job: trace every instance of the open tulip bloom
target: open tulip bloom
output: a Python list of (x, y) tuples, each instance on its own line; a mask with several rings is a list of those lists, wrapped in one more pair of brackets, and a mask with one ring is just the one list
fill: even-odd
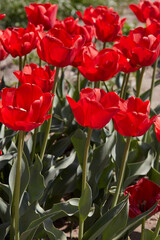
[(74, 115), (77, 121), (80, 125), (84, 127), (88, 127), (94, 129), (99, 129), (104, 127), (119, 110), (118, 103), (119, 105), (119, 97), (116, 93), (112, 92), (106, 93), (104, 90), (95, 88), (94, 89), (86, 88), (81, 91), (80, 95), (80, 99), (77, 103), (71, 98), (67, 95), (67, 99), (72, 109)]
[[(160, 188), (158, 185), (151, 181), (145, 178), (143, 178), (136, 183), (136, 184), (131, 186), (127, 188), (126, 189), (124, 193), (125, 195), (129, 194), (129, 215), (132, 219), (133, 218), (137, 216), (150, 209), (156, 202), (160, 201)], [(155, 209), (151, 214), (153, 214), (159, 211), (160, 211), (160, 204), (159, 202), (157, 206)]]
[(151, 126), (154, 122), (156, 118), (156, 116), (155, 116), (150, 119), (149, 118), (150, 106), (150, 102), (148, 101), (143, 102), (140, 98), (131, 97), (130, 98), (125, 101), (126, 100), (121, 99), (119, 104), (120, 110), (114, 117), (113, 115), (114, 126), (115, 128), (121, 135), (130, 137), (132, 136), (134, 137), (143, 135)]
[(28, 83), (21, 85), (18, 89), (16, 88), (5, 88), (1, 91), (1, 95), (0, 118), (0, 122), (4, 123), (6, 126), (14, 130), (15, 131), (21, 130), (22, 131), (29, 131), (39, 126), (46, 120), (51, 117), (49, 114), (47, 114), (50, 108), (52, 103), (53, 95), (50, 93), (43, 93), (41, 89), (36, 85), (34, 85)]
[(37, 40), (37, 30), (33, 24), (29, 23), (26, 29), (22, 28), (8, 28), (5, 30), (4, 30), (2, 35), (1, 38), (2, 43), (6, 51), (12, 55), (12, 57), (16, 57), (19, 56), (21, 57), (29, 53), (35, 48), (36, 48)]
[(140, 0), (139, 4), (138, 5), (134, 4), (129, 5), (130, 8), (134, 13), (138, 19), (140, 21), (145, 23), (147, 19), (151, 19), (151, 20), (153, 19), (157, 21), (159, 21), (160, 19), (160, 2), (158, 1), (154, 1), (154, 2), (147, 0)]
[(48, 30), (52, 28), (54, 25), (56, 18), (57, 11), (58, 7), (56, 4), (44, 3), (46, 4), (31, 3), (28, 8), (26, 5), (25, 10), (27, 15), (28, 21), (35, 25), (36, 26), (40, 24), (42, 24), (44, 26), (44, 30)]
[(49, 92), (52, 90), (54, 81), (55, 74), (55, 70), (53, 71), (50, 70), (49, 66), (44, 66), (44, 68), (40, 67), (38, 68), (36, 64), (32, 63), (30, 65), (26, 65), (23, 69), (23, 71), (15, 71), (14, 74), (18, 79), (21, 83), (22, 84), (26, 83), (35, 84), (39, 86), (42, 90), (44, 92)]
[(84, 39), (81, 35), (78, 35), (72, 36), (64, 30), (63, 29), (53, 28), (38, 41), (37, 48), (37, 52), (40, 58), (50, 64), (57, 67), (64, 67), (72, 64), (73, 61), (76, 56), (76, 55), (80, 50), (83, 45), (85, 40)]

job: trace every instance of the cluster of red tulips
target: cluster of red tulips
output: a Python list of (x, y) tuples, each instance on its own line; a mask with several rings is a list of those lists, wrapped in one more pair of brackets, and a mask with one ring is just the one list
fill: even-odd
[[(4, 60), (9, 54), (14, 58), (19, 57), (19, 71), (13, 72), (19, 81), (18, 87), (5, 88), (1, 91), (0, 114), (0, 122), (8, 128), (19, 132), (17, 167), (11, 207), (11, 215), (10, 230), (12, 239), (20, 240), (19, 219), (20, 188), (21, 164), (25, 134), (31, 130), (40, 131), (40, 127), (47, 120), (44, 139), (39, 156), (42, 163), (45, 154), (53, 117), (54, 119), (54, 100), (56, 96), (60, 73), (60, 69), (70, 65), (78, 71), (77, 86), (78, 98), (67, 95), (66, 98), (78, 124), (89, 129), (88, 130), (83, 157), (82, 172), (82, 186), (79, 207), (79, 239), (95, 239), (99, 235), (94, 235), (89, 238), (88, 232), (84, 235), (84, 223), (89, 213), (92, 203), (90, 203), (87, 213), (83, 214), (84, 204), (87, 205), (86, 201), (88, 194), (92, 195), (92, 190), (87, 181), (87, 162), (91, 137), (94, 129), (103, 129), (112, 119), (116, 131), (126, 139), (126, 144), (120, 169), (117, 174), (116, 186), (111, 205), (111, 212), (117, 207), (119, 203), (126, 170), (126, 166), (132, 139), (143, 135), (146, 141), (152, 125), (155, 125), (155, 134), (160, 143), (160, 115), (155, 114), (150, 117), (150, 104), (152, 100), (155, 76), (152, 79), (152, 86), (150, 92), (149, 100), (145, 101), (141, 100), (141, 86), (146, 66), (152, 65), (155, 73), (160, 52), (160, 2), (142, 1), (137, 5), (131, 3), (130, 8), (140, 22), (145, 23), (145, 27), (139, 27), (129, 31), (128, 36), (124, 36), (122, 30), (126, 18), (120, 19), (119, 14), (107, 6), (87, 7), (83, 13), (77, 12), (78, 18), (68, 17), (63, 20), (56, 19), (58, 6), (49, 3), (43, 4), (33, 3), (25, 7), (26, 14), (28, 19), (27, 29), (14, 27), (0, 30), (0, 61)], [(147, 178), (142, 178), (134, 185), (127, 187), (123, 197), (129, 194), (129, 218), (134, 218), (153, 208), (148, 215), (154, 214), (160, 210), (160, 187), (155, 183)], [(106, 92), (102, 84), (121, 73), (124, 77), (121, 88), (115, 91)], [(140, 72), (135, 96), (130, 96), (126, 99), (127, 86), (130, 73)], [(27, 54), (36, 49), (40, 61), (40, 67), (33, 63), (26, 64)], [(88, 86), (81, 90), (80, 73), (88, 82)], [(157, 224), (157, 232), (153, 234), (153, 239), (157, 239), (160, 224), (160, 220)], [(97, 49), (98, 42), (103, 42), (103, 50)], [(142, 228), (142, 240), (144, 239), (145, 232)], [(5, 14), (0, 14), (0, 20), (4, 18)], [(120, 239), (115, 237), (105, 239)], [(33, 154), (33, 160), (37, 156)], [(32, 239), (25, 237), (21, 239)], [(44, 66), (45, 61), (48, 65)], [(94, 88), (88, 87), (94, 85)], [(108, 45), (113, 48), (106, 47)]]

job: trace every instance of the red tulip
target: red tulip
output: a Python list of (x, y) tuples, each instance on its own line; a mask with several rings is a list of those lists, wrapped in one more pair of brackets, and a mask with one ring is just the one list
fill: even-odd
[(21, 84), (28, 83), (35, 84), (39, 86), (42, 90), (44, 92), (49, 92), (52, 90), (54, 81), (55, 74), (55, 70), (53, 71), (50, 70), (49, 66), (46, 65), (44, 68), (40, 67), (38, 68), (36, 64), (31, 63), (30, 65), (26, 65), (23, 69), (23, 71), (15, 71), (14, 74), (18, 79), (21, 83)]
[(91, 7), (86, 8), (82, 17), (82, 13), (79, 11), (76, 12), (78, 16), (82, 19), (85, 24), (90, 25), (94, 25), (98, 16), (101, 15), (103, 15), (106, 11), (110, 10), (108, 11), (113, 11), (113, 9), (111, 8), (108, 9), (106, 6), (98, 6), (95, 8), (92, 7), (94, 6), (89, 6)]
[(154, 35), (155, 37), (159, 37), (158, 36), (160, 33), (160, 23), (158, 22), (151, 21), (153, 22), (147, 21), (146, 25), (147, 24), (146, 30), (149, 36), (150, 35)]
[(113, 42), (119, 39), (122, 34), (122, 28), (126, 18), (120, 20), (118, 13), (114, 11), (111, 9), (106, 9), (106, 11), (105, 11), (97, 17), (95, 23), (96, 35), (97, 39), (102, 41), (103, 42)]
[(50, 64), (57, 67), (64, 67), (68, 65), (71, 65), (76, 55), (80, 50), (84, 43), (84, 39), (82, 36), (78, 35), (72, 36), (62, 29), (52, 28), (48, 33), (44, 35), (40, 41), (38, 41), (37, 47), (37, 51), (40, 58)]
[(155, 127), (155, 130), (156, 136), (159, 142), (160, 142), (160, 115), (158, 115), (155, 119), (154, 123)]
[[(98, 6), (95, 11), (94, 7), (93, 9), (93, 6), (89, 6), (91, 7), (86, 8), (82, 17), (82, 13), (79, 11), (76, 12), (77, 15), (82, 19), (85, 24), (89, 25), (93, 25), (95, 22), (95, 20), (98, 15), (98, 9), (102, 8), (100, 7), (104, 8), (102, 6)], [(106, 6), (105, 8), (107, 8)]]
[(27, 54), (33, 50), (36, 46), (37, 42), (37, 31), (34, 25), (30, 23), (29, 23), (26, 29), (22, 28), (8, 28), (5, 30), (4, 30), (2, 35), (1, 38), (2, 43), (6, 51), (12, 55), (12, 57), (23, 56)]
[[(126, 189), (124, 193), (124, 195), (130, 194), (129, 195), (129, 217), (132, 218), (136, 217), (137, 216), (150, 209), (156, 202), (160, 200), (160, 188), (157, 184), (147, 179), (143, 178), (137, 182), (138, 183), (127, 188)], [(150, 214), (152, 215), (159, 211), (160, 211), (160, 201), (157, 206), (153, 212)]]
[(52, 104), (53, 94), (49, 93), (43, 93), (41, 89), (38, 86), (30, 84), (22, 84), (18, 89), (16, 88), (4, 88), (1, 92), (0, 113), (0, 122), (1, 122), (9, 128), (13, 129), (15, 131), (21, 130), (24, 131), (29, 131), (39, 126), (46, 120), (52, 116), (48, 115), (47, 114)]
[(68, 33), (71, 35), (83, 35), (85, 38), (85, 44), (91, 43), (95, 32), (93, 26), (87, 26), (89, 25), (82, 26), (78, 25), (79, 18), (78, 20), (78, 18), (74, 20), (74, 18), (72, 17), (68, 17), (66, 18), (62, 21), (56, 20), (56, 22), (54, 27), (59, 29), (63, 29)]
[(72, 64), (74, 67), (77, 67), (81, 65), (85, 56), (86, 55), (87, 55), (93, 58), (97, 56), (97, 51), (95, 47), (95, 44), (92, 43), (91, 45), (85, 45), (82, 47), (80, 51), (76, 56)]
[(40, 24), (42, 24), (44, 26), (44, 30), (48, 30), (52, 28), (53, 28), (56, 18), (56, 17), (58, 6), (55, 4), (52, 5), (51, 3), (40, 4), (36, 3), (31, 3), (28, 8), (26, 5), (25, 10), (27, 15), (28, 21), (35, 25), (36, 26)]
[(154, 19), (158, 21), (160, 20), (160, 2), (158, 1), (150, 2), (152, 1), (144, 0), (146, 1), (142, 0), (141, 0), (139, 4), (138, 5), (134, 4), (129, 5), (130, 8), (134, 13), (138, 19), (138, 20), (142, 22), (146, 22), (147, 19)]
[(91, 81), (105, 81), (111, 78), (116, 75), (119, 71), (119, 56), (117, 52), (111, 49), (104, 49), (99, 52), (95, 49), (92, 48), (92, 51), (88, 51), (83, 54), (83, 58), (81, 64), (78, 68), (81, 74), (86, 78)]
[(120, 39), (119, 43), (115, 44), (115, 48), (119, 50), (128, 60), (129, 58), (129, 64), (133, 67), (140, 68), (139, 67), (152, 65), (155, 62), (159, 55), (160, 47), (160, 35), (157, 39), (154, 35), (149, 34), (145, 28), (140, 27), (130, 31), (128, 38), (127, 36), (122, 36)]
[(121, 99), (119, 106), (121, 110), (113, 117), (114, 125), (115, 128), (121, 135), (126, 136), (132, 136), (134, 137), (143, 135), (150, 127), (153, 123), (155, 119), (155, 117), (149, 119), (150, 103), (151, 102), (147, 101), (143, 102), (140, 98), (131, 97), (126, 100)]
[(4, 14), (0, 14), (0, 20), (1, 20), (7, 15)]
[[(0, 62), (1, 61), (5, 59), (6, 59), (7, 55), (8, 57), (8, 52), (6, 52), (1, 42), (0, 40)], [(3, 32), (1, 29), (0, 32), (0, 39), (1, 41), (2, 34), (3, 36)]]
[(106, 93), (104, 90), (96, 88), (94, 89), (86, 88), (81, 91), (80, 95), (80, 99), (77, 103), (71, 98), (67, 95), (67, 99), (69, 103), (77, 122), (82, 126), (84, 127), (88, 127), (94, 129), (100, 129), (104, 127), (111, 119), (113, 116), (119, 109), (118, 110), (119, 97), (116, 93), (112, 92)]
[(6, 52), (1, 42), (0, 43), (0, 61), (1, 61), (7, 58), (8, 54), (8, 52)]

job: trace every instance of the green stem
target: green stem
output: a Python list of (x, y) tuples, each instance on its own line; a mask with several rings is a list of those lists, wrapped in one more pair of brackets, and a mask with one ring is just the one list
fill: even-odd
[(126, 79), (126, 83), (124, 87), (124, 92), (123, 97), (125, 100), (126, 95), (127, 87), (130, 75), (130, 73), (128, 73)]
[(23, 69), (26, 63), (27, 57), (27, 55), (24, 56), (23, 65)]
[[(42, 162), (44, 155), (46, 149), (48, 138), (48, 136), (49, 134), (52, 121), (53, 107), (54, 103), (54, 99), (53, 97), (52, 105), (50, 111), (51, 117), (52, 118), (48, 119), (45, 133), (43, 144), (41, 149), (40, 158)], [(56, 90), (58, 78), (59, 70), (61, 68), (57, 67), (56, 66), (56, 71), (54, 81), (52, 92), (54, 95), (56, 92)]]
[(145, 67), (142, 67), (142, 68), (139, 81), (137, 92), (137, 96), (135, 97), (139, 98), (140, 97), (140, 93), (142, 82), (143, 77), (145, 69)]
[(56, 67), (56, 71), (54, 81), (52, 92), (54, 94), (56, 94), (56, 90), (57, 86), (58, 78), (60, 67)]
[(159, 218), (154, 232), (153, 239), (157, 239), (155, 238), (159, 236), (160, 226), (160, 216)]
[(127, 77), (127, 73), (124, 73), (124, 76), (122, 85), (120, 94), (120, 98), (123, 98), (124, 96), (124, 91)]
[(158, 57), (154, 64), (152, 77), (151, 88), (150, 96), (149, 101), (150, 99), (150, 106), (152, 102), (152, 99), (154, 87), (155, 78), (157, 66), (158, 61)]
[(144, 239), (144, 235), (145, 223), (145, 217), (142, 221), (141, 235), (141, 240), (146, 240)]
[(13, 198), (12, 206), (11, 210), (12, 222), (11, 231), (12, 233), (14, 228), (15, 234), (15, 240), (19, 240), (19, 211), (20, 193), (20, 188), (21, 170), (21, 160), (23, 151), (24, 139), (24, 132), (22, 131), (19, 132), (18, 147), (18, 155), (17, 160), (16, 173), (14, 189)]
[[(19, 71), (22, 71), (22, 58), (23, 57), (19, 56)], [(18, 81), (18, 88), (20, 85), (20, 81)]]
[(80, 95), (80, 73), (78, 69), (77, 78), (77, 90)]
[(103, 45), (103, 49), (107, 48), (106, 47), (106, 42), (104, 42)]
[(109, 90), (105, 81), (103, 81), (103, 83), (105, 87), (107, 92), (109, 92)]
[(39, 57), (39, 67), (41, 67), (42, 63), (42, 61)]
[(100, 81), (96, 81), (95, 83), (94, 81), (94, 88), (99, 88), (100, 84)]
[(122, 161), (120, 170), (119, 174), (119, 178), (118, 179), (116, 192), (114, 196), (111, 208), (115, 207), (117, 204), (119, 196), (121, 189), (124, 176), (125, 172), (126, 165), (128, 157), (130, 144), (131, 142), (131, 137), (127, 137), (126, 145), (125, 146), (124, 153)]
[[(92, 129), (90, 128), (88, 128), (88, 133), (85, 145), (84, 155), (83, 162), (82, 177), (82, 185), (81, 196), (82, 196), (86, 187), (87, 171), (87, 165), (88, 153), (90, 142), (91, 137), (92, 133)], [(84, 224), (84, 220), (83, 222), (79, 216), (79, 236), (78, 240), (80, 240), (83, 238)]]
[(33, 163), (34, 158), (35, 154), (35, 150), (36, 146), (37, 134), (39, 129), (38, 126), (35, 130), (34, 128), (33, 142), (32, 150), (31, 155), (31, 163)]
[(22, 58), (23, 57), (19, 56), (19, 71), (22, 71)]

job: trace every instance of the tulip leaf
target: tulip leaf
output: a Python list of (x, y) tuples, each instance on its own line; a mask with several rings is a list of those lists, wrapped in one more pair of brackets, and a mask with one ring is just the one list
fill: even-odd
[(54, 227), (53, 223), (51, 219), (46, 219), (48, 220), (45, 220), (43, 224), (44, 226), (45, 231), (46, 231), (48, 236), (50, 240), (67, 240), (66, 236), (65, 236), (64, 232)]
[(30, 240), (33, 238), (36, 231), (41, 224), (46, 220), (50, 218), (52, 218), (52, 221), (54, 221), (60, 218), (67, 216), (71, 216), (77, 213), (78, 211), (79, 199), (71, 199), (64, 203), (60, 203), (56, 204), (52, 207), (52, 209), (45, 211), (47, 212), (41, 213), (41, 217), (39, 217), (39, 219), (32, 221), (31, 222), (29, 226), (21, 235), (20, 240)]
[(89, 183), (92, 189), (93, 198), (95, 198), (98, 192), (98, 182), (101, 176), (103, 171), (108, 165), (110, 161), (110, 154), (115, 144), (116, 138), (116, 133), (114, 132), (107, 140), (105, 144), (99, 146), (94, 150), (93, 154), (93, 158), (90, 165), (89, 170), (90, 174)]
[[(25, 212), (24, 210), (22, 214), (21, 212), (20, 221), (20, 232), (23, 233), (29, 226), (31, 222), (40, 218), (40, 214), (38, 212), (36, 206), (37, 208), (37, 203), (35, 202), (33, 203), (26, 208), (28, 209), (25, 209)], [(20, 211), (22, 212), (22, 210)]]
[(127, 225), (128, 210), (129, 206), (128, 197), (126, 197), (125, 200), (124, 200), (115, 207), (110, 210), (106, 213), (94, 223), (92, 227), (84, 234), (83, 240), (91, 240), (95, 239), (102, 234), (103, 234), (103, 239), (111, 239), (118, 234), (121, 230), (125, 229), (126, 223)]
[(41, 173), (42, 168), (42, 164), (38, 155), (37, 154), (35, 160), (34, 165), (31, 166), (30, 173), (30, 183), (28, 187), (29, 198), (31, 203), (39, 199), (42, 195), (45, 188), (44, 183), (44, 179)]
[[(124, 153), (125, 143), (123, 135), (122, 137), (117, 131), (117, 138), (116, 149), (114, 150), (116, 150), (115, 154), (116, 152), (115, 158), (115, 162), (116, 166), (118, 169), (118, 170), (120, 169), (122, 160)], [(117, 170), (116, 172), (118, 172)]]
[(15, 157), (15, 154), (5, 154), (1, 156), (0, 157), (0, 170), (8, 163)]
[(1, 240), (5, 240), (6, 238), (6, 236), (9, 230), (10, 224), (9, 222), (4, 222), (6, 223), (0, 224), (0, 238)]
[(64, 158), (64, 159), (56, 161), (55, 161), (49, 169), (46, 176), (45, 181), (45, 183), (47, 186), (50, 181), (54, 181), (59, 172), (59, 170), (65, 169), (70, 166), (72, 166), (70, 165), (74, 162), (75, 158), (75, 152), (71, 151), (69, 156)]
[(0, 182), (0, 190), (1, 190), (7, 195), (10, 200), (11, 200), (11, 192), (9, 186), (10, 185), (4, 184)]
[(158, 236), (153, 240), (160, 240), (160, 236)]
[(159, 185), (160, 185), (160, 174), (156, 169), (152, 168), (151, 169), (148, 174), (150, 180)]
[(0, 219), (4, 222), (6, 222), (10, 220), (10, 209), (8, 204), (0, 197)]
[[(20, 193), (20, 197), (21, 197), (28, 185), (30, 176), (28, 163), (26, 158), (25, 157), (23, 158), (22, 156), (21, 163), (21, 182)], [(17, 158), (14, 162), (9, 175), (9, 186), (13, 197), (14, 186), (15, 184), (16, 171), (17, 160)]]
[(20, 198), (28, 186), (30, 177), (30, 173), (27, 159), (25, 156), (25, 154), (22, 158), (21, 163), (21, 183), (20, 196)]
[(71, 139), (72, 142), (75, 150), (77, 154), (78, 159), (81, 166), (82, 168), (83, 164), (83, 159), (85, 146), (86, 138), (85, 134), (81, 129), (77, 129), (75, 133), (73, 135)]
[(144, 229), (144, 239), (147, 240), (151, 240), (153, 238), (154, 232), (148, 229)]
[(64, 153), (66, 149), (70, 144), (71, 142), (70, 137), (66, 137), (64, 138), (63, 138), (58, 141), (54, 144), (54, 146), (52, 145), (48, 151), (48, 153), (54, 155), (55, 157), (56, 158), (60, 156)]
[(149, 214), (153, 212), (153, 211), (156, 207), (158, 203), (158, 202), (154, 204), (150, 209), (134, 218), (129, 218), (126, 226), (125, 229), (123, 229), (120, 233), (116, 234), (118, 235), (111, 240), (118, 240), (131, 234), (133, 230), (141, 224), (143, 219), (149, 217)]
[(124, 185), (127, 186), (135, 179), (139, 176), (144, 175), (146, 175), (149, 171), (151, 168), (152, 163), (154, 159), (154, 152), (151, 150), (149, 150), (146, 158), (144, 161), (142, 161), (134, 163), (128, 163), (127, 166), (129, 171), (129, 175), (126, 180), (125, 179)]
[(88, 183), (86, 183), (86, 186), (84, 191), (80, 199), (79, 204), (79, 211), (80, 217), (82, 222), (84, 222), (88, 215), (90, 211), (92, 203), (92, 192), (90, 187)]

